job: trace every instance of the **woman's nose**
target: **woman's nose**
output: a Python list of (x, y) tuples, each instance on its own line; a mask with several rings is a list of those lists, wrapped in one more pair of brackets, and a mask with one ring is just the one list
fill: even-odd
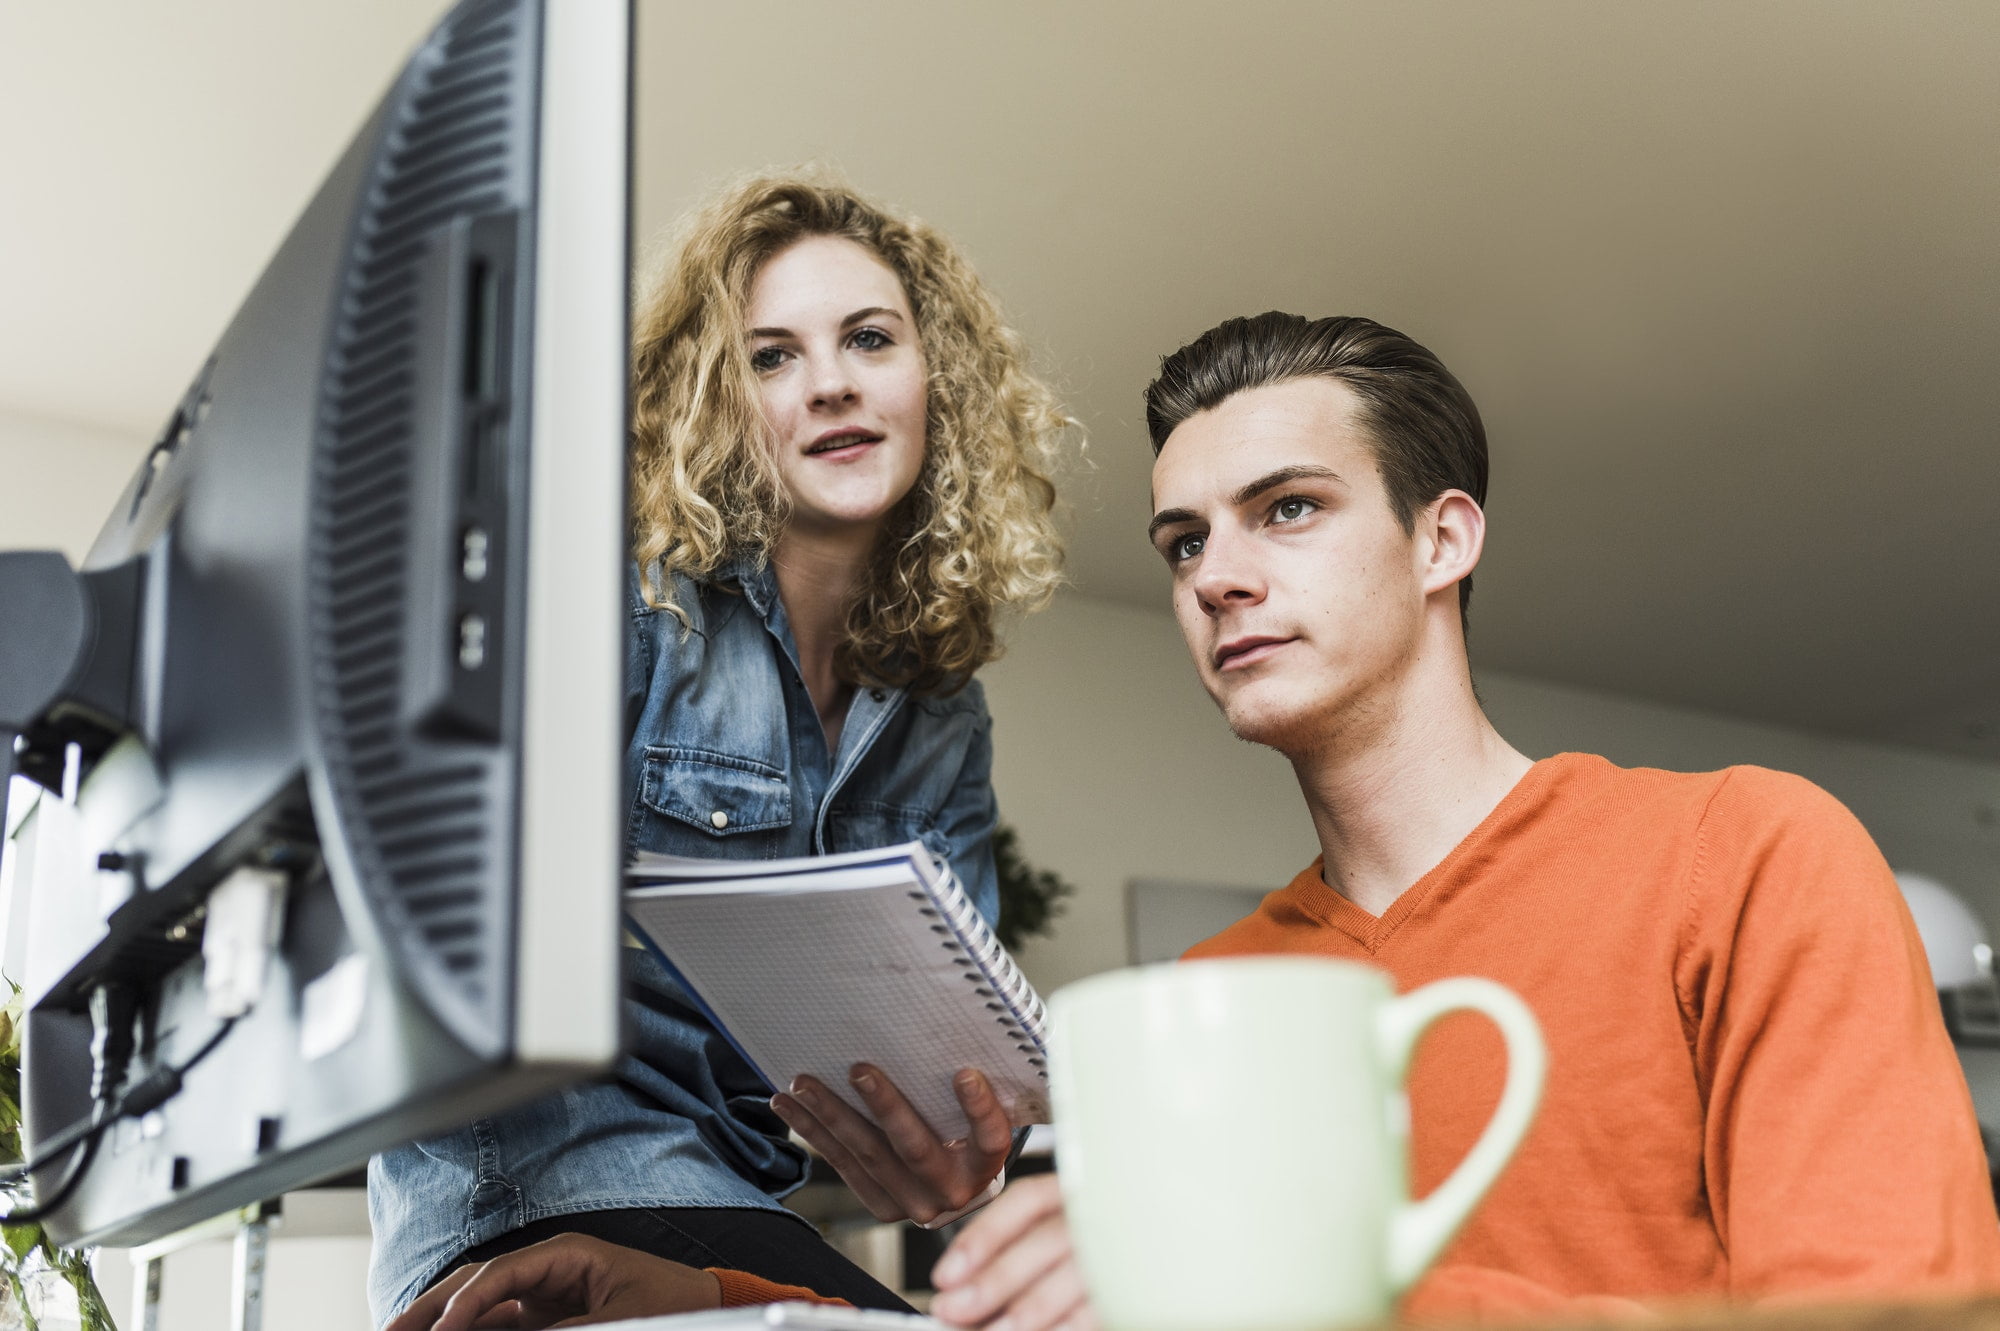
[(815, 358), (811, 366), (812, 401), (814, 405), (836, 405), (851, 402), (859, 395), (855, 379), (840, 356)]

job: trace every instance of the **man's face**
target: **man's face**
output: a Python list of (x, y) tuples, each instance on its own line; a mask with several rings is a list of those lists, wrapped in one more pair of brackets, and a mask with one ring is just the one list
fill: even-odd
[(1202, 680), (1238, 737), (1295, 754), (1318, 748), (1371, 713), (1370, 697), (1391, 706), (1389, 686), (1418, 652), (1427, 596), (1419, 544), (1392, 513), (1372, 449), (1355, 419), (1356, 398), (1340, 381), (1315, 376), (1244, 391), (1183, 422), (1168, 438), (1154, 466), (1152, 541), (1173, 572), (1173, 608)]

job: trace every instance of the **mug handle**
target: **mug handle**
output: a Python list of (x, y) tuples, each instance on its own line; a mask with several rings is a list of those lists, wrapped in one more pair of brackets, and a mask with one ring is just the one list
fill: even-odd
[(1404, 1082), (1418, 1039), (1437, 1019), (1453, 1011), (1468, 1010), (1483, 1013), (1499, 1027), (1507, 1049), (1507, 1079), (1497, 1107), (1484, 1132), (1451, 1175), (1420, 1202), (1403, 1202), (1391, 1216), (1387, 1251), (1389, 1284), (1396, 1294), (1405, 1290), (1431, 1265), (1502, 1171), (1533, 1121), (1543, 1088), (1547, 1057), (1540, 1029), (1529, 1008), (1514, 992), (1493, 981), (1469, 976), (1435, 981), (1380, 1007), (1378, 1028), (1386, 1071), (1398, 1087)]

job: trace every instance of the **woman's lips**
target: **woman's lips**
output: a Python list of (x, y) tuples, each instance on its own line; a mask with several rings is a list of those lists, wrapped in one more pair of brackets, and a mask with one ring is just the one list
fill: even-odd
[(805, 451), (807, 457), (839, 461), (857, 457), (869, 447), (882, 441), (884, 436), (873, 432), (855, 430), (829, 431), (813, 442)]
[(841, 462), (859, 458), (879, 441), (866, 439), (855, 439), (848, 443), (808, 452), (807, 456), (814, 460)]

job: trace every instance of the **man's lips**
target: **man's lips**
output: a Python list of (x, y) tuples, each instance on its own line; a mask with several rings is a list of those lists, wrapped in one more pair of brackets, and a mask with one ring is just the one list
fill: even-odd
[(857, 429), (840, 429), (826, 432), (817, 438), (805, 451), (807, 456), (820, 456), (859, 450), (865, 446), (880, 442), (885, 437), (878, 433)]
[(1248, 635), (1227, 641), (1216, 650), (1213, 658), (1216, 669), (1224, 671), (1246, 667), (1268, 658), (1294, 638), (1259, 635)]

